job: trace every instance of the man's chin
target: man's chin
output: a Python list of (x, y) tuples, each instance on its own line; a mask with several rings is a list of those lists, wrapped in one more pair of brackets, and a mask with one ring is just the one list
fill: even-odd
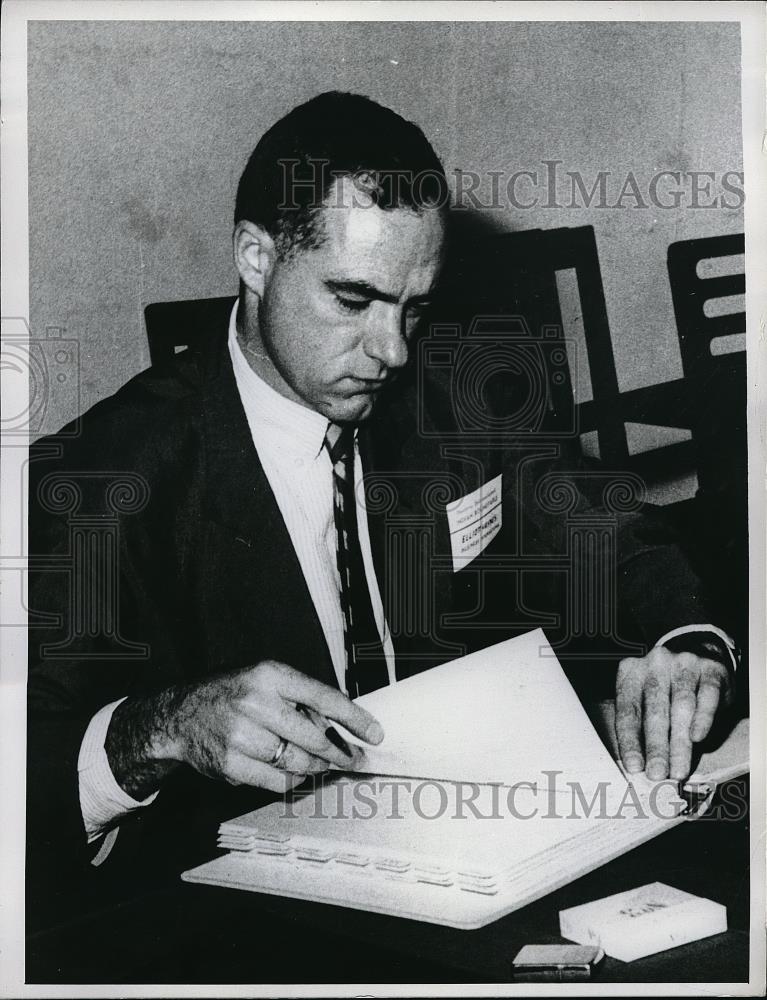
[(371, 393), (365, 394), (361, 393), (345, 398), (338, 398), (328, 401), (322, 412), (330, 420), (337, 423), (362, 423), (372, 415), (376, 401), (376, 395)]

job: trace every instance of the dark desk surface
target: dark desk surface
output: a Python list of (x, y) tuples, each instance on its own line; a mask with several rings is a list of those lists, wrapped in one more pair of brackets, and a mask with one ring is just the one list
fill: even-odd
[(597, 973), (599, 982), (743, 982), (748, 980), (749, 850), (747, 817), (730, 820), (707, 816), (682, 825), (558, 891), (480, 930), (463, 931), (359, 911), (227, 889), (174, 882), (151, 894), (28, 939), (27, 982), (48, 983), (96, 982), (111, 983), (491, 983), (511, 981), (511, 959), (524, 943), (558, 943), (558, 910), (656, 880), (726, 904), (730, 929), (726, 933), (629, 964), (607, 958)]

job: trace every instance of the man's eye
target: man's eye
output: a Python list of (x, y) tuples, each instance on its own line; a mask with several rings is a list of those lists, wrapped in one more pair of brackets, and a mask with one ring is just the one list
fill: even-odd
[(346, 298), (340, 295), (336, 295), (337, 300), (342, 309), (351, 313), (358, 313), (364, 311), (369, 305), (369, 300), (365, 299), (352, 299)]
[(408, 305), (408, 313), (417, 320), (419, 320), (425, 316), (429, 310), (431, 303), (429, 302), (416, 302)]
[(408, 307), (406, 314), (406, 327), (410, 330), (415, 329), (418, 325), (422, 323), (428, 310), (428, 304), (424, 303), (417, 303)]

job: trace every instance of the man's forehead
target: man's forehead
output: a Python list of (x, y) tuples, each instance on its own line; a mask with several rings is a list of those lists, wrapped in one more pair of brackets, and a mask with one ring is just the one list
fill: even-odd
[(440, 264), (444, 238), (444, 223), (437, 209), (425, 209), (418, 213), (407, 208), (380, 209), (362, 192), (345, 185), (336, 200), (328, 199), (320, 221), (324, 237), (320, 250), (329, 267), (339, 267), (346, 271), (352, 268), (360, 279), (370, 280), (377, 275), (395, 282), (412, 278), (429, 283)]

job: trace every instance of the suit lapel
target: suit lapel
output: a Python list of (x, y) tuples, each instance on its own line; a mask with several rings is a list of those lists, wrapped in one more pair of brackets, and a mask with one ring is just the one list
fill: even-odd
[(444, 615), (452, 606), (452, 573), (446, 565), (451, 552), (445, 504), (463, 491), (462, 480), (442, 454), (438, 437), (423, 433), (419, 426), (413, 386), (406, 386), (389, 401), (382, 399), (372, 419), (360, 429), (360, 447), (364, 472), (369, 531), (376, 574), (396, 656), (398, 679), (463, 653), (461, 646), (440, 636)]
[(203, 387), (201, 416), (206, 460), (206, 483), (202, 509), (217, 534), (213, 547), (221, 557), (220, 604), (239, 609), (244, 648), (253, 650), (253, 655), (281, 660), (335, 687), (336, 679), (326, 641), (312, 601), (292, 541), (255, 448), (235, 380), (224, 330), (209, 342), (205, 367), (208, 375)]

